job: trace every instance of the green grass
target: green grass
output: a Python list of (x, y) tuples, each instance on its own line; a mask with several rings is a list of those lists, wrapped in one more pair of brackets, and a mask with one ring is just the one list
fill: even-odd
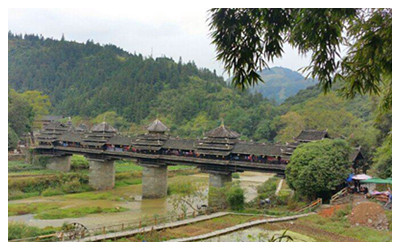
[(122, 200), (122, 198), (113, 194), (111, 191), (98, 191), (94, 192), (85, 192), (81, 193), (71, 194), (64, 196), (67, 198), (75, 199), (90, 200), (103, 200), (118, 201)]
[(35, 237), (37, 236), (51, 234), (61, 230), (59, 229), (61, 228), (51, 227), (40, 228), (32, 226), (29, 226), (23, 223), (17, 222), (9, 222), (8, 225), (8, 240), (18, 239), (25, 238)]
[(351, 226), (346, 217), (342, 217), (334, 216), (330, 218), (325, 218), (321, 216), (317, 215), (306, 216), (308, 217), (299, 218), (298, 220), (309, 226), (315, 227), (331, 232), (345, 236), (350, 237), (357, 239), (361, 241), (376, 242), (385, 242), (392, 241), (391, 231), (382, 231), (376, 230), (372, 228), (361, 226)]
[(126, 179), (120, 180), (115, 182), (115, 187), (122, 187), (126, 186), (142, 184), (142, 179), (141, 179), (135, 178), (137, 179)]
[(29, 214), (35, 214), (34, 218), (39, 219), (54, 219), (71, 218), (75, 218), (82, 217), (89, 214), (102, 213), (111, 213), (127, 211), (128, 209), (123, 207), (103, 208), (98, 206), (94, 207), (80, 207), (64, 208), (60, 208), (60, 203), (48, 202), (44, 203), (36, 202), (38, 203), (22, 204), (8, 204), (8, 216), (20, 215)]
[(89, 214), (110, 213), (122, 212), (130, 209), (124, 208), (125, 207), (112, 208), (90, 207), (80, 207), (78, 208), (54, 209), (49, 210), (38, 214), (36, 214), (34, 218), (41, 219), (54, 219), (73, 218), (77, 218), (82, 217)]
[(8, 204), (8, 216), (20, 215), (29, 214), (35, 214), (43, 212), (49, 210), (54, 209), (58, 209), (60, 204), (52, 202), (42, 203), (36, 202), (38, 203), (20, 204)]

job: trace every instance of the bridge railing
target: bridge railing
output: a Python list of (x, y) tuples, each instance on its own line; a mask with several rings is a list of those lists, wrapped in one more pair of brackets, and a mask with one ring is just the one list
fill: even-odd
[(90, 148), (78, 147), (58, 145), (58, 146), (53, 147), (57, 150), (63, 150), (63, 149), (72, 151), (77, 152), (81, 149), (82, 152), (89, 152), (98, 153), (103, 152), (108, 153), (122, 153), (144, 155), (160, 155), (175, 156), (187, 158), (203, 159), (220, 160), (230, 161), (235, 162), (256, 163), (261, 164), (265, 164), (278, 165), (287, 164), (287, 161), (283, 160), (267, 160), (266, 158), (254, 157), (251, 158), (231, 156), (223, 158), (214, 157), (210, 156), (211, 157), (198, 156), (194, 153), (190, 154), (186, 154), (182, 152), (178, 154), (172, 153), (172, 150), (169, 154), (164, 151), (159, 153), (149, 152), (141, 152), (126, 150), (121, 149), (121, 150), (96, 149)]

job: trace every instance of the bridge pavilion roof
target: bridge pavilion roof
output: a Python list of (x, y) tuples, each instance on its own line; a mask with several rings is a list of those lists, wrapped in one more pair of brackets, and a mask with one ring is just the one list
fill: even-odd
[(104, 121), (101, 123), (93, 126), (90, 132), (85, 134), (82, 140), (82, 145), (93, 146), (97, 147), (105, 145), (108, 140), (113, 137), (117, 134), (117, 130), (110, 125)]
[(116, 133), (117, 131), (116, 129), (104, 121), (102, 123), (95, 125), (92, 127), (91, 132), (96, 133), (101, 133), (99, 132), (106, 133)]
[(57, 140), (61, 135), (69, 130), (69, 127), (65, 124), (57, 121), (53, 121), (48, 124), (43, 128), (38, 137), (38, 141), (41, 142), (53, 142)]
[(164, 133), (169, 130), (167, 126), (162, 123), (159, 119), (155, 119), (147, 128), (148, 132), (151, 133)]
[(59, 136), (58, 140), (64, 142), (81, 142), (82, 140), (82, 134), (71, 131), (68, 131)]
[(235, 139), (239, 137), (240, 135), (240, 134), (227, 128), (224, 124), (221, 124), (220, 126), (207, 132), (205, 135), (209, 138), (228, 138)]
[(165, 142), (162, 147), (164, 149), (172, 149), (189, 150), (194, 150), (195, 148), (195, 140), (193, 139), (183, 139), (171, 138)]
[(316, 130), (302, 130), (300, 134), (295, 138), (296, 141), (301, 142), (308, 142), (312, 141), (321, 140), (325, 138), (330, 138), (328, 134), (327, 130), (320, 131)]
[(204, 138), (200, 140), (195, 143), (196, 153), (201, 154), (208, 155), (225, 156), (229, 155), (235, 144), (237, 143), (239, 135), (238, 133), (229, 129), (222, 124), (220, 126), (206, 133)]
[(157, 119), (154, 121), (147, 127), (148, 133), (143, 134), (138, 136), (134, 139), (132, 141), (132, 146), (137, 149), (141, 150), (145, 150), (156, 151), (160, 150), (164, 144), (169, 138), (169, 135), (164, 133), (169, 130), (168, 129), (160, 120)]
[(130, 146), (132, 142), (132, 138), (128, 136), (116, 135), (112, 137), (107, 141), (107, 144), (116, 145), (126, 146)]

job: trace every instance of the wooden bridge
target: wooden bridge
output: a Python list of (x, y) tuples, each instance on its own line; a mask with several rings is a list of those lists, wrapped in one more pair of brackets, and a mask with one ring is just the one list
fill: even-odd
[(147, 128), (148, 132), (135, 137), (123, 136), (118, 134), (117, 130), (105, 122), (100, 123), (89, 130), (83, 125), (75, 127), (67, 123), (53, 122), (47, 125), (36, 138), (37, 145), (34, 149), (35, 154), (49, 156), (47, 168), (63, 171), (70, 171), (70, 155), (75, 154), (84, 155), (89, 161), (89, 185), (98, 190), (113, 188), (115, 176), (114, 161), (122, 159), (134, 160), (143, 167), (143, 198), (157, 198), (166, 196), (167, 188), (167, 167), (171, 165), (190, 165), (198, 167), (203, 171), (210, 174), (210, 186), (217, 187), (223, 187), (225, 183), (231, 181), (233, 172), (253, 171), (273, 173), (284, 178), (285, 168), (296, 145), (284, 145), (243, 141), (239, 139), (239, 134), (222, 125), (206, 133), (202, 139), (180, 139), (168, 135), (168, 129), (162, 122), (157, 119)]

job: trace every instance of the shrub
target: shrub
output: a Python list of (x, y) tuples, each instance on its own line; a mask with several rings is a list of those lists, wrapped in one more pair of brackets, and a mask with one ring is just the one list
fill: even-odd
[(71, 158), (71, 168), (75, 170), (84, 169), (88, 169), (89, 167), (89, 163), (87, 159), (83, 156), (79, 155), (73, 155)]
[(227, 191), (226, 197), (230, 208), (237, 211), (239, 210), (243, 210), (244, 208), (244, 190), (237, 184), (233, 184)]
[(42, 229), (37, 227), (29, 226), (23, 223), (17, 222), (9, 222), (8, 227), (8, 240), (18, 239), (25, 238), (33, 237), (41, 235), (49, 234), (54, 233), (58, 230), (57, 229), (52, 227), (47, 227)]
[(239, 179), (240, 178), (239, 173), (232, 173), (232, 178)]
[(289, 187), (310, 199), (314, 199), (318, 197), (327, 198), (337, 186), (344, 182), (350, 171), (348, 167), (350, 163), (348, 159), (350, 150), (347, 142), (341, 139), (330, 140), (329, 138), (324, 140), (302, 144), (296, 148), (286, 169), (285, 173)]
[(51, 188), (51, 187), (46, 189), (42, 192), (42, 196), (46, 196), (44, 197), (51, 196), (60, 195), (64, 194), (63, 190), (60, 189), (62, 188)]
[(61, 188), (65, 193), (75, 193), (80, 191), (81, 189), (81, 184), (79, 180), (79, 179), (76, 178), (63, 184)]

